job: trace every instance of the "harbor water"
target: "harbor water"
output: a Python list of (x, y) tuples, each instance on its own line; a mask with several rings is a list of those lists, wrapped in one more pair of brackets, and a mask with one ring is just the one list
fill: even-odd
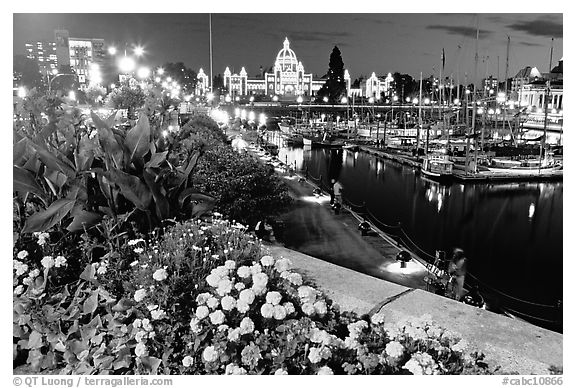
[[(478, 285), (483, 295), (494, 306), (535, 324), (560, 331), (562, 288), (563, 250), (562, 222), (563, 216), (563, 182), (523, 183), (457, 183), (440, 184), (424, 177), (414, 168), (363, 153), (339, 149), (292, 147), (282, 146), (278, 157), (317, 182), (320, 178), (325, 188), (332, 179), (338, 179), (344, 187), (344, 199), (379, 221), (375, 225), (400, 226), (414, 245), (418, 246), (417, 254), (432, 261), (436, 251), (450, 252), (455, 247), (463, 249), (469, 260), (467, 283)], [(282, 144), (277, 134), (275, 140)]]

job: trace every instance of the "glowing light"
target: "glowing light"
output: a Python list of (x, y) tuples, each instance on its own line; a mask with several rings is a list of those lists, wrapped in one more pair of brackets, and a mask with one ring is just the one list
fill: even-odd
[(329, 100), (327, 96), (324, 96), (323, 99), (323, 100), (326, 104)]
[(411, 98), (410, 97), (406, 97), (406, 102), (410, 102), (411, 100)]
[(129, 73), (133, 71), (136, 65), (135, 60), (130, 57), (124, 57), (119, 61), (119, 66), (120, 70), (124, 73)]
[(118, 50), (114, 47), (112, 46), (108, 48), (108, 53), (111, 55), (115, 55), (117, 51)]
[(56, 69), (52, 69), (51, 73), (54, 75), (57, 75), (58, 74), (58, 70)]
[(250, 96), (249, 101), (252, 102), (254, 101), (254, 96)]
[(488, 114), (493, 115), (494, 114), (494, 110), (491, 108), (489, 109), (488, 110)]
[(150, 76), (151, 72), (149, 68), (145, 67), (142, 67), (137, 70), (137, 76), (142, 79), (147, 78)]
[(470, 90), (466, 89), (465, 94), (469, 95), (470, 94)]
[(501, 111), (498, 107), (495, 111), (496, 114), (500, 114), (501, 112)]
[(237, 107), (234, 111), (235, 117), (239, 117), (240, 115), (240, 109), (238, 108)]
[(324, 115), (326, 114), (321, 114), (321, 119), (323, 122), (326, 116)]
[(159, 75), (163, 75), (164, 73), (164, 69), (162, 68), (158, 68), (157, 70), (157, 74)]
[(167, 77), (166, 81), (168, 82), (172, 82), (172, 78), (171, 77)]
[(139, 46), (136, 46), (134, 49), (134, 54), (139, 57), (143, 55), (144, 54), (144, 50), (143, 47)]
[(300, 96), (298, 96), (297, 101), (298, 104), (301, 104), (303, 102), (303, 98)]
[(210, 91), (207, 95), (207, 99), (208, 101), (212, 101), (214, 97), (214, 94), (211, 92)]
[[(236, 102), (240, 101), (240, 97), (238, 96), (236, 96), (235, 99)], [(275, 95), (276, 99), (277, 101), (277, 98)]]
[(246, 119), (247, 113), (245, 109), (242, 109), (240, 113), (241, 120), (242, 119)]
[(477, 111), (478, 114), (482, 114), (484, 112), (483, 108), (478, 108)]
[(419, 100), (417, 99), (419, 98), (415, 98), (412, 100), (413, 104), (417, 104)]
[(18, 90), (18, 97), (23, 98), (27, 97), (26, 96), (26, 89), (23, 87), (19, 87)]
[(190, 101), (191, 97), (191, 95), (187, 95), (186, 97), (185, 95), (185, 101), (188, 102)]
[(225, 98), (225, 102), (229, 103), (230, 101), (231, 103), (231, 99), (230, 95), (226, 95)]
[(76, 100), (76, 96), (74, 91), (70, 91), (68, 95), (68, 98), (72, 100)]
[(155, 82), (160, 83), (161, 79), (158, 75), (156, 78), (155, 76)]
[(259, 121), (260, 125), (265, 125), (266, 121), (266, 115), (264, 113), (260, 113), (259, 117)]
[[(274, 95), (272, 99), (275, 103), (276, 102), (278, 101), (278, 96), (276, 95)], [(238, 100), (237, 101), (240, 99), (237, 97)]]
[(394, 273), (407, 274), (417, 273), (422, 271), (422, 268), (418, 264), (413, 261), (408, 262), (404, 263), (404, 267), (402, 267), (402, 263), (398, 262), (393, 262), (387, 265), (386, 264), (380, 269), (390, 272)]
[(424, 100), (424, 104), (429, 104), (430, 103), (430, 99), (429, 98), (425, 98)]
[(375, 100), (374, 99), (373, 97), (370, 97), (368, 101), (370, 104), (373, 104)]
[(116, 87), (115, 83), (111, 83), (113, 84), (110, 84), (110, 86), (112, 89), (116, 88)]
[(162, 87), (167, 88), (168, 87), (168, 83), (165, 81), (163, 82), (162, 83)]
[(163, 130), (162, 133), (163, 136), (166, 137), (168, 136), (168, 131), (167, 130)]
[(528, 216), (530, 219), (533, 218), (535, 211), (535, 204), (533, 203), (531, 203), (529, 207), (529, 212)]
[(255, 119), (255, 113), (252, 111), (250, 111), (248, 115), (249, 122), (250, 121), (254, 121)]
[(456, 98), (455, 100), (454, 98), (454, 104), (458, 105), (460, 102), (460, 100)]

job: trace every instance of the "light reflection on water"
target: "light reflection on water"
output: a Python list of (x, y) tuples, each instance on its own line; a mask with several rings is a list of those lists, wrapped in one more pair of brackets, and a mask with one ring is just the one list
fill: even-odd
[(379, 160), (366, 154), (344, 150), (290, 148), (280, 150), (280, 160), (296, 161), (299, 171), (307, 168), (314, 177), (321, 176), (325, 184), (335, 177), (343, 183), (345, 197), (355, 204), (365, 202), (371, 212), (385, 225), (396, 225), (399, 221), (407, 234), (424, 250), (432, 254), (437, 250), (449, 251), (455, 247), (463, 248), (470, 260), (469, 271), (487, 285), (521, 299), (553, 304), (562, 298), (562, 202), (563, 182), (486, 184), (463, 184), (456, 182), (444, 186), (423, 177), (414, 169), (388, 160)]

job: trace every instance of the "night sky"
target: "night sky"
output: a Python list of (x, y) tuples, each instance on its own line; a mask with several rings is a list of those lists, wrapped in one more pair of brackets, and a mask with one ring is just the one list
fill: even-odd
[[(240, 13), (212, 13), (214, 74), (222, 73), (227, 65), (237, 73), (244, 65), (250, 76), (257, 75), (260, 66), (267, 67), (272, 66), (286, 36), (290, 40), (291, 46), (307, 72), (320, 76), (326, 73), (330, 54), (335, 44), (340, 48), (345, 66), (349, 71), (352, 79), (375, 72), (379, 75), (397, 71), (408, 73), (418, 79), (420, 72), (427, 76), (433, 74), (437, 76), (441, 66), (441, 51), (445, 50), (446, 62), (444, 73), (464, 83), (465, 73), (469, 83), (473, 79), (476, 26), (477, 21), (480, 29), (478, 79), (488, 75), (504, 77), (506, 58), (506, 38), (510, 36), (509, 76), (513, 76), (524, 66), (535, 66), (542, 72), (548, 72), (551, 41), (554, 37), (553, 67), (563, 55), (563, 14), (547, 14), (397, 13), (284, 14)], [(207, 74), (209, 70), (209, 30), (207, 13), (141, 14), (102, 13), (98, 14), (21, 14), (14, 14), (14, 30), (13, 34), (14, 54), (24, 54), (24, 43), (29, 40), (53, 39), (53, 31), (59, 28), (68, 29), (71, 37), (90, 38), (102, 38), (119, 48), (139, 44), (144, 46), (146, 54), (142, 62), (149, 65), (180, 61), (197, 71), (201, 66)]]

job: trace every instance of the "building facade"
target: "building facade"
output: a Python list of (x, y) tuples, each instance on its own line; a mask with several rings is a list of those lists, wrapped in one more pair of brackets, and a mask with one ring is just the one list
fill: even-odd
[(105, 43), (104, 39), (86, 38), (78, 38), (70, 37), (68, 30), (57, 30), (55, 33), (55, 40), (57, 60), (59, 65), (69, 65), (74, 71), (78, 78), (81, 90), (86, 90), (91, 83), (101, 83), (101, 67), (104, 66), (106, 58)]
[(35, 61), (38, 65), (40, 73), (46, 78), (51, 73), (53, 69), (57, 69), (58, 65), (55, 42), (41, 41), (35, 42), (28, 42), (25, 44), (26, 50), (26, 57)]
[(249, 78), (246, 70), (243, 66), (239, 73), (233, 73), (228, 66), (224, 72), (224, 85), (232, 96), (260, 95), (275, 96), (284, 99), (295, 99), (299, 96), (315, 96), (317, 92), (325, 82), (324, 80), (314, 80), (312, 73), (306, 73), (302, 62), (298, 60), (295, 52), (291, 49), (289, 40), (286, 38), (283, 44), (283, 48), (278, 52), (272, 71), (261, 74), (258, 78)]

